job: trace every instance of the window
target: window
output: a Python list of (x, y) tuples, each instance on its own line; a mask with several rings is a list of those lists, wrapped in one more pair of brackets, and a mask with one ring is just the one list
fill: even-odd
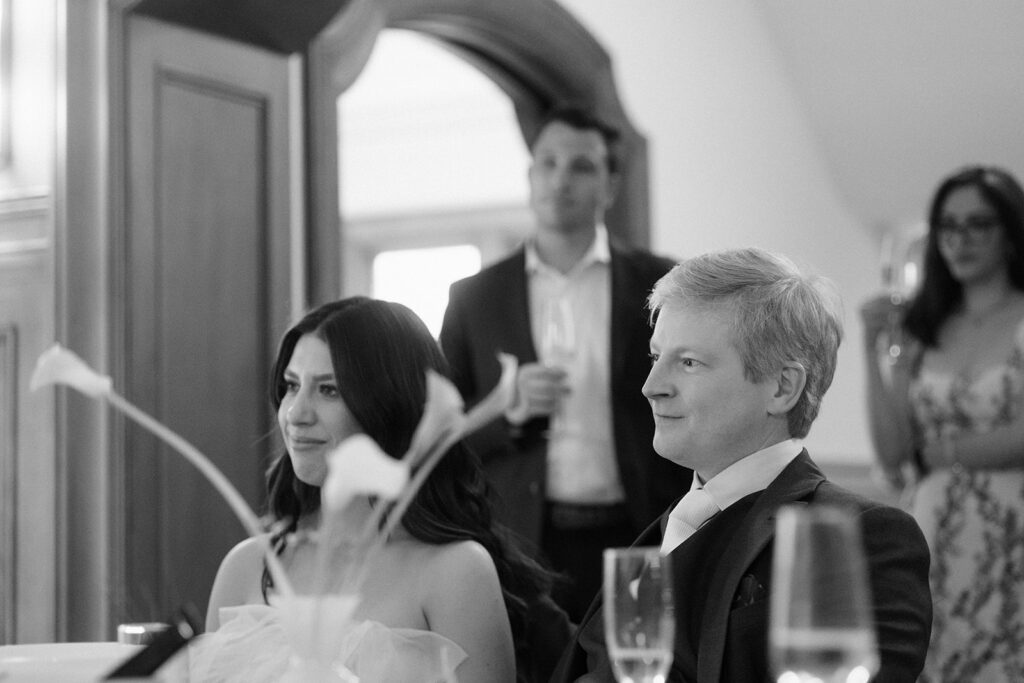
[(376, 255), (373, 264), (372, 296), (405, 304), (419, 315), (436, 338), (439, 334), (448, 297), (448, 289), (452, 282), (475, 273), (481, 268), (481, 252), (475, 245), (458, 245), (454, 246), (385, 251)]
[(0, 0), (0, 168), (8, 166), (11, 162), (10, 114), (11, 110), (11, 90), (12, 46), (11, 12), (10, 0)]
[(527, 206), (527, 172), (529, 156), (522, 139), (511, 100), (482, 73), (430, 39), (408, 31), (389, 29), (381, 32), (371, 58), (356, 83), (339, 98), (339, 159), (343, 262), (343, 290), (346, 295), (367, 294), (408, 304), (437, 335), (447, 301), (448, 285), (513, 249), (532, 224)]

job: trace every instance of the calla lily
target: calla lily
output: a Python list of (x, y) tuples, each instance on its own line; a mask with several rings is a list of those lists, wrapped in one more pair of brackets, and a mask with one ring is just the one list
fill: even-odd
[(355, 495), (367, 494), (390, 500), (399, 496), (409, 480), (409, 466), (387, 455), (372, 438), (363, 433), (348, 438), (328, 455), (328, 474), (322, 489), (323, 502), (328, 508), (336, 510), (342, 509)]
[(515, 395), (515, 383), (518, 366), (518, 360), (514, 355), (502, 352), (497, 355), (502, 369), (499, 381), (494, 390), (468, 412), (463, 427), (464, 435), (476, 431), (492, 420), (500, 416), (512, 405)]
[(492, 420), (500, 416), (514, 401), (516, 371), (519, 363), (514, 355), (499, 352), (498, 359), (502, 369), (499, 381), (494, 390), (468, 412), (463, 414), (464, 403), (459, 392), (451, 381), (430, 369), (427, 375), (427, 400), (423, 416), (418, 424), (405, 459), (415, 466), (440, 444), (445, 443), (449, 445), (464, 436), (478, 430)]
[(408, 450), (402, 461), (415, 471), (392, 507), (378, 506), (366, 524), (363, 534), (364, 539), (376, 538), (364, 557), (363, 565), (350, 585), (360, 586), (370, 562), (368, 558), (379, 552), (385, 540), (397, 524), (431, 471), (450, 448), (460, 439), (502, 414), (514, 399), (515, 379), (518, 362), (511, 354), (500, 353), (498, 358), (503, 370), (498, 384), (492, 392), (467, 414), (462, 413), (464, 404), (458, 391), (448, 379), (430, 369), (427, 375), (427, 403)]
[(432, 370), (428, 370), (426, 379), (427, 389), (427, 396), (423, 414), (414, 433), (404, 460), (415, 466), (437, 445), (452, 435), (461, 431), (464, 421), (463, 408), (464, 404), (461, 395), (452, 383), (446, 378)]
[(100, 375), (91, 368), (76, 354), (58, 344), (54, 344), (39, 356), (30, 381), (30, 389), (34, 391), (45, 386), (62, 384), (71, 387), (92, 398), (102, 398), (110, 395), (112, 391), (112, 379), (108, 376)]
[(101, 398), (175, 449), (199, 470), (223, 497), (251, 536), (260, 539), (264, 547), (268, 568), (278, 589), (287, 596), (294, 593), (277, 556), (270, 547), (258, 517), (238, 491), (209, 458), (178, 434), (113, 391), (111, 377), (101, 375), (88, 366), (78, 355), (58, 344), (54, 344), (40, 355), (30, 381), (30, 387), (33, 391), (46, 386), (61, 384), (71, 387), (92, 398)]

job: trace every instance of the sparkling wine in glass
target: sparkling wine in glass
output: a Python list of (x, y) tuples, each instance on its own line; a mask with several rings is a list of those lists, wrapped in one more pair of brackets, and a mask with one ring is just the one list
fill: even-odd
[(881, 272), (882, 282), (891, 303), (886, 329), (885, 350), (885, 359), (891, 364), (897, 363), (903, 354), (906, 342), (903, 324), (903, 317), (907, 303), (913, 295), (917, 285), (920, 259), (918, 253), (922, 248), (920, 239), (914, 230), (906, 229), (900, 231), (890, 231), (883, 236), (881, 251)]
[(560, 297), (549, 301), (544, 308), (543, 317), (543, 327), (541, 333), (541, 361), (547, 365), (566, 369), (575, 357), (576, 351), (576, 341), (575, 328), (572, 307), (568, 299)]
[[(568, 374), (577, 354), (575, 325), (571, 303), (567, 298), (559, 297), (548, 302), (543, 311), (543, 323), (541, 332), (540, 359), (545, 365), (563, 370)], [(550, 436), (563, 435), (579, 431), (579, 426), (566, 413), (565, 407), (560, 403), (551, 415)]]
[(635, 547), (631, 548), (609, 548), (604, 551), (603, 611), (606, 643), (616, 680), (622, 683), (664, 683), (673, 658), (675, 627), (674, 606), (669, 556), (661, 556), (659, 547)]
[(769, 642), (772, 667), (777, 683), (867, 683), (877, 671), (879, 663), (872, 611), (872, 604), (859, 525), (856, 518), (847, 510), (830, 506), (794, 505), (782, 508), (778, 513), (774, 549)]

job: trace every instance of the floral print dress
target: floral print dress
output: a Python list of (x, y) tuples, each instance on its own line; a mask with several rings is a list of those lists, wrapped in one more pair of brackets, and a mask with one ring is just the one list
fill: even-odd
[[(1024, 469), (972, 470), (956, 468), (938, 470), (925, 475), (918, 483), (913, 500), (913, 512), (928, 540), (932, 558), (930, 578), (934, 611), (932, 636), (927, 661), (921, 680), (930, 683), (1024, 681)], [(909, 394), (919, 432), (926, 442), (948, 435), (986, 432), (1013, 421), (1024, 409), (1024, 320), (1017, 326), (1014, 351), (1006, 362), (973, 375), (941, 373), (923, 368), (913, 383)]]

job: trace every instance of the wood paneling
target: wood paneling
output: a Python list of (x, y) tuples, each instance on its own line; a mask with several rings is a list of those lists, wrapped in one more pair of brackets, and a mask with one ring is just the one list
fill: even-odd
[[(127, 337), (124, 385), (127, 398), (157, 417), (209, 456), (255, 508), (262, 499), (264, 469), (277, 441), (264, 389), (277, 339), (289, 322), (292, 232), (291, 176), (290, 147), (294, 143), (291, 104), (293, 71), (285, 57), (146, 19), (131, 18), (129, 24), (129, 201), (125, 282)], [(191, 602), (203, 611), (217, 566), (229, 548), (245, 535), (241, 526), (219, 495), (184, 459), (136, 428), (128, 426), (123, 465), (126, 489), (126, 589), (123, 619), (163, 618), (180, 603)]]
[(52, 268), (49, 233), (51, 197), (23, 188), (0, 200), (0, 642), (34, 642), (54, 639), (57, 606), (60, 527), (58, 517), (60, 489), (54, 434), (55, 390), (29, 391), (29, 382), (36, 356), (54, 340)]

